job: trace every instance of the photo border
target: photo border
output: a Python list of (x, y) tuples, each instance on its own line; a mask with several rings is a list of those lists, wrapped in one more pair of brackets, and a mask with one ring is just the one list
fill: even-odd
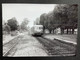
[[(25, 59), (35, 59), (33, 60), (38, 59), (43, 59), (47, 60), (45, 59), (50, 60), (80, 60), (80, 39), (79, 41), (80, 37), (80, 5), (79, 0), (2, 0), (0, 6), (0, 22), (1, 26), (0, 24), (1, 31), (0, 29), (1, 37), (2, 37), (2, 3), (16, 3), (20, 4), (18, 3), (22, 4), (20, 3), (25, 4), (25, 3), (32, 4), (78, 4), (78, 28), (77, 41), (76, 55), (77, 56), (71, 56), (67, 57), (65, 56), (66, 57), (61, 56), (63, 57), (52, 57), (54, 56), (50, 57), (21, 57), (17, 58), (22, 60)], [(18, 59), (15, 57), (11, 58), (12, 59), (4, 57), (2, 57), (2, 40), (3, 40), (2, 38), (0, 44), (1, 43), (0, 47), (1, 45), (1, 57), (4, 59), (8, 59), (12, 60), (11, 59), (15, 60), (13, 59)]]

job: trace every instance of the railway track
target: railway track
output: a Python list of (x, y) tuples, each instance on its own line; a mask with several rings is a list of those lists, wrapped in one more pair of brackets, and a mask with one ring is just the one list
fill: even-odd
[(13, 48), (18, 44), (19, 40), (21, 40), (22, 36), (19, 36), (13, 39), (7, 43), (3, 45), (3, 56), (8, 56), (8, 55)]
[(49, 56), (71, 56), (75, 55), (75, 51), (76, 47), (75, 45), (72, 45), (65, 43), (59, 41), (54, 39), (55, 40), (50, 40), (43, 37), (36, 37), (36, 38), (44, 47), (46, 49)]

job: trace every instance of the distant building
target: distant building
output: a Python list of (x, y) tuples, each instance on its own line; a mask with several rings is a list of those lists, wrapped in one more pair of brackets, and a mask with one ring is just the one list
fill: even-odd
[(77, 34), (78, 33), (78, 29), (74, 29), (74, 34)]
[(47, 29), (45, 29), (45, 33), (49, 33), (49, 30)]
[(55, 34), (61, 34), (61, 28), (56, 28), (54, 31)]
[[(61, 34), (61, 28), (57, 28), (54, 30), (54, 34)], [(72, 29), (68, 29), (68, 34), (72, 34)], [(74, 29), (74, 34), (77, 34), (78, 30), (79, 29)], [(65, 29), (64, 32), (64, 34), (67, 34), (67, 29)]]

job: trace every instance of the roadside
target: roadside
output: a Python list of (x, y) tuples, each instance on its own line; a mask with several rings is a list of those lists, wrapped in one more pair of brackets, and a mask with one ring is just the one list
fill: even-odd
[(9, 35), (11, 34), (3, 35), (3, 45), (7, 43), (13, 39), (19, 36), (19, 35), (23, 35), (23, 33), (18, 33), (17, 35), (13, 36)]
[(65, 35), (67, 34), (61, 35), (56, 35), (51, 34), (47, 35), (44, 35), (44, 38), (47, 38), (52, 40), (57, 39), (57, 40), (69, 43), (75, 44), (76, 46), (77, 42), (77, 35)]

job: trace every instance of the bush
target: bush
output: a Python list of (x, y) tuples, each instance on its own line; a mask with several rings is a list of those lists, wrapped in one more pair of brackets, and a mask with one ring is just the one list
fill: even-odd
[(11, 34), (11, 36), (15, 36), (19, 34), (18, 33), (17, 31), (12, 31)]
[(3, 25), (3, 34), (10, 34), (11, 28), (10, 30), (10, 26), (6, 24), (7, 25)]

